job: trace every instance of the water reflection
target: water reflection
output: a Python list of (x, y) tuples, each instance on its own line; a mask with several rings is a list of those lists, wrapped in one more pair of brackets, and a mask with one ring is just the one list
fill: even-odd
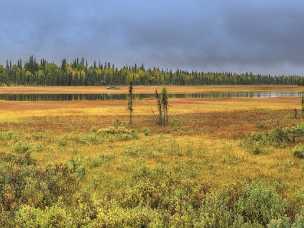
[[(127, 94), (0, 94), (0, 100), (21, 101), (67, 101), (90, 100), (126, 100), (128, 96)], [(301, 96), (301, 92), (285, 92), (279, 91), (281, 92), (265, 91), (260, 92), (254, 91), (256, 92), (214, 92), (178, 94), (169, 94), (169, 98), (199, 98), (197, 99), (204, 98), (229, 98), (238, 97), (251, 98), (258, 97), (256, 98), (279, 97), (286, 97), (290, 96), (295, 97)], [(134, 94), (135, 99), (141, 99), (154, 98), (154, 94)]]

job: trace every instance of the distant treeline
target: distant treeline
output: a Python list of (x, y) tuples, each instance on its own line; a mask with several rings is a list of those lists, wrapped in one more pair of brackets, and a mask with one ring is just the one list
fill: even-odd
[(296, 75), (286, 75), (276, 76), (247, 73), (240, 74), (227, 72), (222, 73), (216, 72), (204, 72), (176, 70), (175, 71), (156, 68), (146, 68), (142, 65), (138, 66), (139, 65), (118, 67), (108, 62), (104, 63), (98, 63), (95, 61), (90, 64), (83, 58), (77, 58), (70, 62), (65, 59), (59, 64), (52, 63), (44, 59), (37, 60), (32, 56), (26, 61), (18, 60), (17, 62), (7, 61), (5, 65), (0, 65), (0, 85), (20, 85), (65, 86), (88, 85), (127, 85), (131, 80), (136, 85), (157, 85), (161, 84), (182, 85), (242, 85), (251, 84), (255, 85), (262, 84), (281, 84), (304, 85), (304, 77)]

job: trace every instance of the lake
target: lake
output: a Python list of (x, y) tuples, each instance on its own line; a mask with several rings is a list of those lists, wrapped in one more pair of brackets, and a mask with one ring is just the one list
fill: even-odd
[[(102, 93), (98, 94), (0, 94), (0, 100), (19, 101), (70, 101), (77, 100), (75, 101), (84, 100), (126, 100), (129, 96), (126, 94), (113, 94)], [(241, 98), (241, 97), (248, 98), (259, 98), (282, 97), (297, 97), (301, 96), (302, 92), (284, 91), (253, 91), (249, 92), (215, 92), (193, 93), (187, 93), (169, 94), (169, 98), (195, 98), (199, 99), (206, 98), (234, 98), (232, 97)], [(134, 97), (136, 99), (150, 99), (156, 96), (153, 94), (135, 94)]]

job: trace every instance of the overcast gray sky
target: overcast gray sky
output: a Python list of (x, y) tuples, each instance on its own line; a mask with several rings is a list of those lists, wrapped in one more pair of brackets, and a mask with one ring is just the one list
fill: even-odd
[(77, 56), (104, 61), (110, 61), (117, 64), (144, 64), (148, 66), (157, 66), (174, 69), (179, 68), (209, 71), (248, 71), (270, 73), (304, 73), (304, 0), (298, 0), (194, 0), (59, 0), (1, 0), (0, 27), (0, 61), (3, 62), (7, 59), (25, 58), (31, 55), (42, 57), (57, 61), (66, 57), (70, 59)]

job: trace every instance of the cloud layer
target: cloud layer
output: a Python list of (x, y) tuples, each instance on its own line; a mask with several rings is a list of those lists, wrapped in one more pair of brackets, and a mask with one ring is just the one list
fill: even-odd
[(131, 64), (135, 63), (168, 68), (181, 68), (211, 71), (247, 71), (271, 73), (304, 73), (304, 2), (299, 0), (280, 1), (276, 0), (254, 0), (250, 1), (236, 0), (215, 0), (211, 1), (193, 0), (156, 0), (152, 1), (132, 0), (113, 0), (109, 1), (101, 0), (49, 0), (45, 1), (35, 0), (22, 1), (18, 0), (2, 0), (1, 5), (2, 11), (0, 15), (0, 61), (33, 55), (58, 60), (65, 57), (71, 58), (78, 56), (121, 64)]

